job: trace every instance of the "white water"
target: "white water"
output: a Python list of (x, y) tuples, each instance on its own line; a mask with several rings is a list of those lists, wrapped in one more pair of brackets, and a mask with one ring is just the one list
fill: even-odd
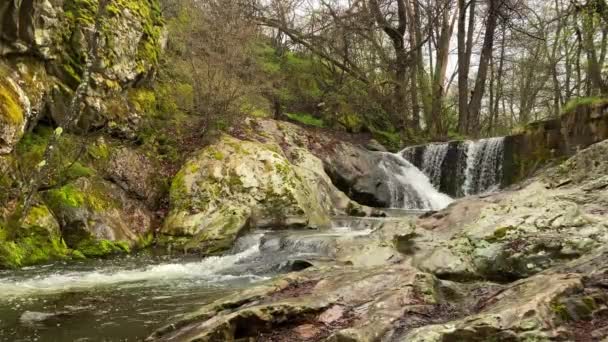
[(221, 271), (226, 269), (242, 260), (259, 253), (259, 238), (257, 243), (239, 253), (225, 256), (209, 257), (198, 262), (162, 264), (144, 267), (138, 269), (106, 271), (61, 272), (39, 276), (27, 279), (0, 279), (0, 297), (13, 297), (31, 294), (54, 293), (120, 284), (140, 283), (144, 282), (154, 284), (158, 282), (176, 280), (204, 280), (211, 283), (224, 281), (236, 278), (243, 278), (260, 279), (261, 277), (250, 275), (237, 276), (217, 274)]
[(439, 188), (441, 184), (442, 166), (449, 149), (449, 143), (439, 143), (437, 144), (431, 144), (426, 147), (424, 151), (423, 157), (423, 161), (422, 170), (426, 175), (428, 175), (433, 185), (437, 188)]
[(390, 204), (390, 208), (411, 209), (439, 210), (446, 207), (452, 202), (451, 198), (435, 189), (426, 175), (399, 154), (383, 153), (383, 157), (379, 166), (384, 172), (391, 199)]
[(467, 142), (467, 153), (465, 178), (462, 190), (465, 196), (497, 190), (500, 186), (500, 181), (502, 178), (502, 169), (504, 146), (504, 137), (493, 138)]

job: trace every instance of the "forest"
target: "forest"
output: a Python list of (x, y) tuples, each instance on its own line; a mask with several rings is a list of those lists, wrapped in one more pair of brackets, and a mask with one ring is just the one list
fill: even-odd
[[(273, 1), (204, 1), (199, 12), (191, 10), (196, 2), (179, 1), (166, 4), (168, 26), (180, 35), (169, 46), (165, 62), (171, 75), (181, 74), (185, 93), (196, 98), (183, 110), (203, 113), (198, 108), (217, 113), (246, 112), (294, 120), (313, 125), (355, 132), (371, 132), (392, 146), (428, 141), (442, 141), (462, 137), (483, 137), (501, 135), (523, 129), (527, 123), (556, 117), (578, 103), (599, 101), (608, 91), (606, 61), (608, 38), (608, 6), (604, 0), (583, 1), (526, 1), (522, 0), (472, 1), (329, 1), (277, 0)], [(213, 121), (213, 113), (200, 114)]]

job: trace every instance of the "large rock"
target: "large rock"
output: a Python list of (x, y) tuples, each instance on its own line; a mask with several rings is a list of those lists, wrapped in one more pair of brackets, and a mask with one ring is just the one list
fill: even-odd
[(3, 226), (0, 219), (0, 268), (13, 268), (31, 265), (46, 262), (50, 260), (64, 259), (70, 255), (70, 251), (62, 240), (60, 226), (51, 212), (45, 204), (35, 204), (30, 210), (28, 215), (22, 220), (22, 224), (18, 227)]
[[(390, 182), (399, 182), (393, 177), (394, 170), (405, 166), (400, 161), (388, 154), (370, 151), (361, 146), (338, 140), (330, 135), (308, 130), (290, 123), (264, 119), (250, 121), (249, 126), (256, 139), (266, 142), (272, 142), (278, 144), (288, 156), (293, 155), (292, 150), (305, 149), (322, 161), (324, 171), (332, 181), (333, 185), (358, 204), (374, 207), (388, 207), (395, 204), (395, 199), (400, 200), (406, 197), (401, 187), (397, 186), (391, 189)], [(384, 164), (386, 168), (379, 167), (380, 164)]]
[(241, 231), (248, 227), (263, 228), (288, 227), (292, 226), (321, 228), (329, 225), (329, 208), (321, 203), (328, 200), (326, 194), (319, 193), (324, 189), (307, 182), (303, 171), (289, 162), (277, 145), (240, 140), (224, 135), (219, 142), (202, 150), (193, 158), (185, 164), (173, 181), (171, 189), (171, 210), (161, 231), (165, 235), (173, 237), (186, 237), (189, 241), (185, 247), (205, 253), (217, 252), (229, 248)]
[(373, 341), (381, 336), (409, 312), (419, 312), (419, 319), (440, 307), (441, 293), (435, 278), (408, 267), (376, 267), (359, 269), (339, 268), (318, 268), (287, 276), (278, 280), (212, 303), (168, 326), (155, 333), (149, 340), (154, 341), (235, 341), (241, 339), (258, 338), (262, 340), (297, 341)]
[(42, 197), (58, 220), (61, 227), (63, 239), (70, 248), (78, 250), (86, 256), (94, 257), (119, 252), (127, 252), (133, 247), (140, 247), (152, 238), (153, 220), (152, 215), (141, 202), (130, 199), (124, 191), (116, 185), (97, 178), (81, 178), (60, 188), (53, 189), (43, 193)]

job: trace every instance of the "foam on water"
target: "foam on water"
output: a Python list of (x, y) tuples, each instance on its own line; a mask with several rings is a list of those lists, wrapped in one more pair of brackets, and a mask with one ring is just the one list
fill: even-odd
[(143, 286), (160, 282), (184, 279), (204, 280), (211, 283), (225, 281), (237, 278), (264, 279), (264, 278), (252, 275), (244, 275), (238, 276), (222, 274), (218, 274), (221, 270), (226, 270), (240, 261), (259, 253), (259, 243), (254, 245), (239, 253), (230, 255), (211, 257), (206, 258), (198, 262), (161, 264), (131, 270), (99, 271), (95, 270), (84, 272), (59, 272), (26, 279), (0, 279), (0, 297), (13, 297), (31, 294), (53, 293), (120, 284), (128, 284), (139, 283)]
[(379, 166), (384, 171), (388, 188), (390, 193), (391, 199), (390, 208), (438, 210), (445, 208), (452, 202), (452, 198), (440, 192), (434, 188), (429, 178), (420, 170), (399, 154), (384, 153), (383, 158)]

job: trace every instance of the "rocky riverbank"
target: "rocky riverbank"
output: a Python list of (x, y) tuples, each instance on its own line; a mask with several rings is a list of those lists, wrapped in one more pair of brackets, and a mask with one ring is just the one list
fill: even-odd
[(499, 341), (557, 340), (600, 341), (608, 336), (608, 252), (605, 246), (608, 239), (608, 185), (605, 178), (608, 171), (608, 140), (582, 151), (561, 165), (547, 170), (518, 189), (483, 197), (463, 199), (436, 213), (410, 220), (404, 219), (397, 227), (390, 225), (377, 229), (363, 244), (365, 249), (341, 247), (334, 265), (322, 265), (279, 278), (271, 282), (211, 303), (157, 331), (149, 340), (170, 341), (232, 341), (247, 339), (263, 341)]

